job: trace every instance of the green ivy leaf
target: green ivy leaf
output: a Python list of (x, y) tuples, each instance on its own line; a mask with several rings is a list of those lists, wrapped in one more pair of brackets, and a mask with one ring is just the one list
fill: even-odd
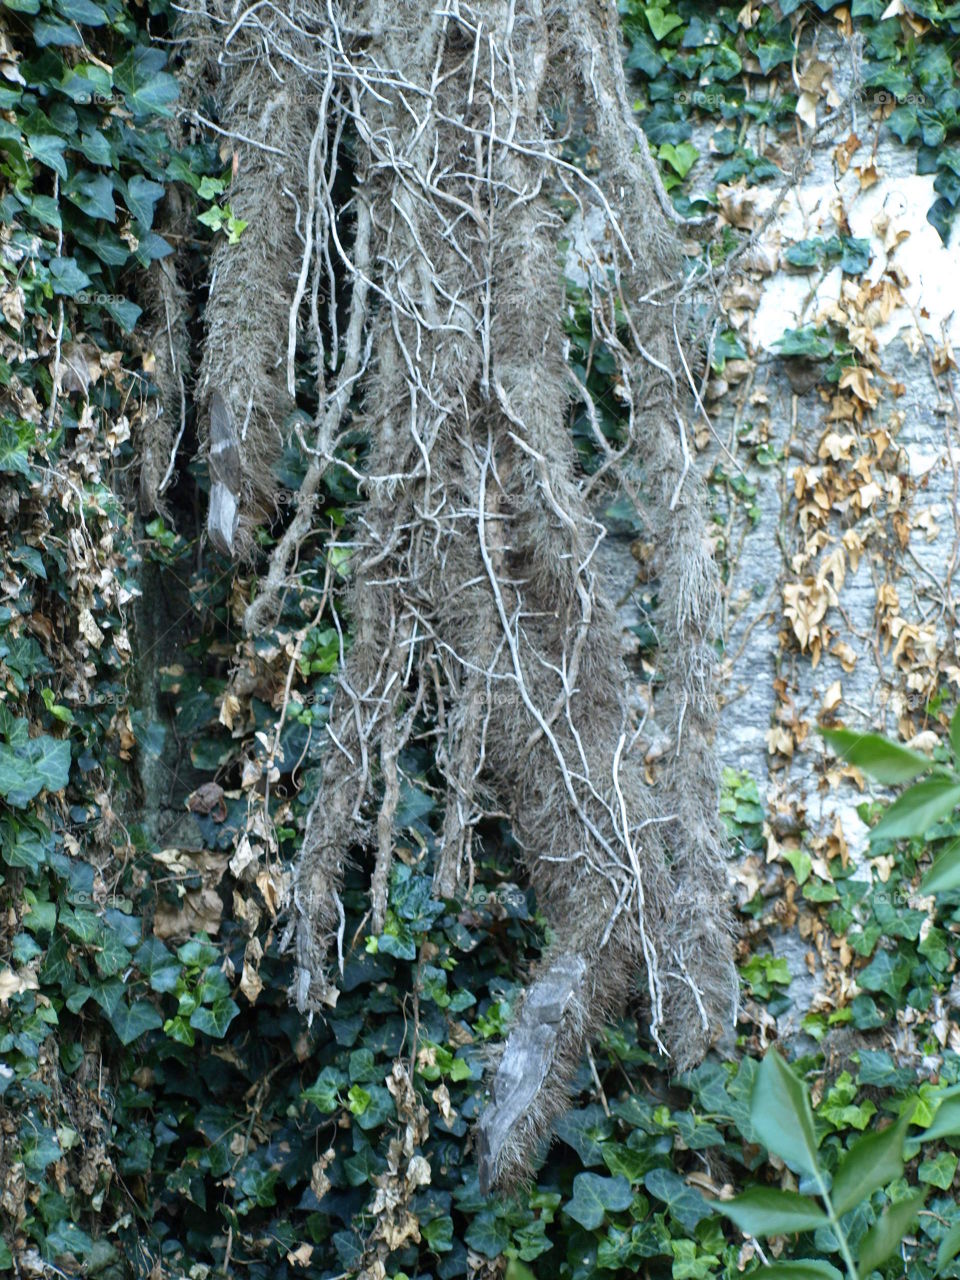
[(166, 993), (174, 990), (180, 977), (182, 966), (178, 959), (172, 955), (163, 943), (158, 938), (148, 937), (136, 950), (133, 959), (142, 974), (148, 979), (151, 989), (159, 993)]
[(688, 173), (699, 157), (699, 150), (689, 142), (682, 142), (675, 145), (668, 142), (659, 147), (658, 156), (668, 164), (681, 179), (685, 178)]
[(932, 894), (952, 891), (960, 887), (960, 837), (950, 843), (926, 873), (921, 882), (921, 893)]
[(647, 6), (643, 11), (653, 35), (658, 42), (662, 41), (670, 32), (683, 25), (683, 19), (675, 13), (669, 13), (659, 6)]
[(651, 1170), (644, 1178), (644, 1187), (653, 1195), (667, 1204), (671, 1212), (678, 1222), (691, 1232), (701, 1219), (710, 1215), (714, 1210), (699, 1192), (687, 1185), (679, 1175), (668, 1169), (659, 1168)]
[(633, 1196), (629, 1181), (623, 1176), (606, 1177), (588, 1172), (575, 1175), (573, 1186), (573, 1195), (564, 1207), (565, 1212), (588, 1231), (601, 1226), (608, 1211), (619, 1211), (627, 1209), (632, 1202)]
[(53, 284), (54, 294), (75, 297), (91, 284), (91, 279), (79, 267), (75, 259), (71, 257), (59, 257), (51, 259), (49, 266)]
[(138, 174), (126, 183), (126, 204), (130, 212), (142, 225), (147, 231), (152, 227), (156, 204), (163, 197), (164, 189), (161, 184), (149, 180)]
[(453, 1222), (450, 1215), (442, 1215), (421, 1226), (421, 1234), (428, 1247), (436, 1254), (449, 1252), (453, 1247)]
[(346, 1083), (346, 1075), (330, 1065), (322, 1069), (313, 1085), (303, 1091), (302, 1097), (313, 1105), (324, 1114), (330, 1114), (339, 1107), (339, 1091)]
[(799, 356), (816, 360), (825, 359), (834, 353), (834, 342), (830, 337), (817, 331), (811, 325), (796, 329), (788, 329), (774, 345), (782, 356)]
[(163, 1019), (153, 1005), (148, 1000), (140, 1000), (130, 1004), (119, 1002), (109, 1016), (110, 1023), (122, 1044), (129, 1045), (147, 1031), (163, 1027)]
[(603, 1143), (613, 1134), (613, 1123), (598, 1104), (592, 1104), (583, 1109), (568, 1111), (559, 1118), (556, 1125), (557, 1136), (576, 1150), (583, 1164), (589, 1167), (604, 1164)]
[(896, 951), (881, 949), (877, 953), (872, 962), (858, 974), (857, 981), (859, 986), (872, 991), (883, 991), (895, 1001), (899, 999), (912, 971), (912, 962), (909, 956)]
[(115, 67), (113, 77), (116, 88), (123, 93), (127, 105), (137, 118), (150, 115), (169, 116), (173, 113), (170, 109), (179, 96), (179, 88), (175, 77), (160, 69), (165, 65), (165, 58), (161, 50), (137, 46)]
[(116, 212), (113, 195), (113, 185), (110, 179), (104, 175), (81, 170), (62, 186), (63, 194), (83, 212), (94, 219), (103, 219), (111, 223), (116, 222)]
[(958, 1156), (952, 1152), (943, 1151), (937, 1155), (935, 1159), (922, 1161), (918, 1169), (918, 1177), (921, 1182), (929, 1184), (945, 1191), (949, 1190), (952, 1185), (958, 1163)]
[(366, 1131), (380, 1127), (395, 1115), (395, 1108), (392, 1096), (383, 1085), (370, 1084), (366, 1092), (369, 1099), (361, 1114), (356, 1115), (356, 1121), (359, 1128)]
[(868, 269), (871, 259), (871, 249), (869, 239), (863, 239), (846, 236), (842, 236), (841, 240), (843, 247), (841, 261), (841, 270), (847, 274), (861, 274)]
[(63, 153), (67, 142), (56, 134), (48, 134), (28, 134), (26, 138), (28, 146), (36, 159), (55, 171), (62, 181), (66, 181), (68, 173), (66, 161)]
[(69, 777), (70, 761), (70, 744), (68, 740), (58, 740), (42, 735), (14, 748), (7, 744), (0, 744), (0, 795), (14, 808), (23, 808), (44, 788), (52, 792), (61, 791), (66, 785)]
[(107, 14), (102, 7), (91, 0), (57, 0), (57, 7), (62, 15), (72, 21), (93, 27), (101, 26), (107, 23)]
[(496, 1258), (503, 1254), (510, 1241), (510, 1230), (508, 1224), (493, 1211), (485, 1211), (478, 1214), (470, 1223), (463, 1238), (470, 1249), (489, 1258)]
[(190, 1015), (190, 1026), (199, 1031), (215, 1039), (222, 1039), (231, 1022), (239, 1013), (239, 1006), (230, 997), (219, 997), (211, 1006), (201, 1005)]

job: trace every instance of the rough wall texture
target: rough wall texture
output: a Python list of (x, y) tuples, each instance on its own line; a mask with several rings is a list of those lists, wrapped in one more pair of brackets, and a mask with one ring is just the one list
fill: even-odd
[[(883, 859), (867, 860), (866, 827), (855, 810), (873, 787), (830, 756), (815, 728), (820, 723), (879, 730), (930, 749), (926, 702), (939, 686), (960, 687), (953, 583), (960, 531), (957, 503), (958, 411), (950, 346), (960, 334), (955, 308), (960, 272), (956, 245), (945, 246), (925, 215), (934, 200), (933, 177), (916, 175), (916, 154), (878, 126), (886, 110), (873, 90), (856, 97), (853, 118), (813, 148), (800, 188), (789, 192), (765, 228), (764, 217), (780, 196), (776, 186), (720, 189), (721, 221), (760, 233), (743, 276), (725, 292), (723, 328), (735, 330), (746, 353), (715, 374), (705, 395), (710, 424), (693, 408), (700, 472), (711, 481), (718, 554), (726, 574), (723, 616), (722, 712), (716, 747), (723, 766), (753, 775), (768, 806), (767, 852), (734, 851), (730, 866), (733, 889), (745, 903), (760, 889), (772, 899), (791, 870), (782, 856), (802, 844), (814, 856), (814, 871), (828, 876), (825, 857), (844, 850), (861, 878), (886, 879)], [(827, 939), (792, 919), (769, 935), (791, 970), (790, 1009), (778, 1019), (778, 1033), (790, 1036), (820, 997), (850, 996), (850, 980)], [(786, 331), (825, 324), (827, 333), (854, 350), (860, 372), (826, 380), (832, 360), (785, 359), (776, 345)], [(796, 242), (841, 235), (870, 242), (870, 264), (860, 275), (828, 261), (808, 270), (791, 266), (784, 254)], [(631, 538), (612, 536), (606, 546), (608, 572), (617, 580), (625, 626), (637, 622), (638, 567)], [(569, 256), (568, 275), (583, 275), (583, 244), (594, 233), (589, 216)], [(834, 78), (839, 95), (850, 93), (839, 48)], [(659, 752), (653, 716), (648, 736), (651, 756)], [(697, 141), (705, 155), (709, 133)]]

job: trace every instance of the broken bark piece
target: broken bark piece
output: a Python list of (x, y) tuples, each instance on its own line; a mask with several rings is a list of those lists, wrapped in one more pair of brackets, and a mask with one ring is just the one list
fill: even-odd
[(499, 1066), (492, 1082), (490, 1100), (481, 1115), (478, 1128), (478, 1174), (481, 1193), (487, 1194), (496, 1181), (506, 1152), (520, 1127), (529, 1123), (543, 1085), (554, 1064), (560, 1029), (565, 1013), (580, 1002), (587, 968), (585, 960), (580, 955), (562, 955), (530, 988), (524, 1000), (518, 1020), (510, 1033)]
[(211, 485), (207, 527), (211, 542), (218, 551), (229, 556), (233, 555), (235, 537), (239, 521), (239, 501), (241, 482), (241, 462), (234, 418), (223, 396), (215, 389), (210, 398), (209, 471)]

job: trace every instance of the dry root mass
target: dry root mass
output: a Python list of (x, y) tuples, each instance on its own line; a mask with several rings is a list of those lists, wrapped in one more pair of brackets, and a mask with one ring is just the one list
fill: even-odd
[[(697, 1060), (733, 1017), (736, 993), (717, 813), (712, 687), (716, 576), (686, 442), (687, 369), (675, 217), (632, 116), (623, 76), (615, 5), (591, 0), (484, 0), (256, 3), (244, 9), (215, 0), (189, 18), (187, 35), (217, 76), (218, 126), (238, 155), (230, 208), (249, 224), (237, 245), (220, 244), (213, 257), (197, 398), (208, 414), (215, 395), (226, 405), (237, 455), (234, 541), (213, 509), (211, 537), (242, 554), (271, 500), (270, 465), (284, 445), (303, 362), (316, 372), (316, 421), (293, 427), (310, 463), (295, 512), (266, 569), (244, 625), (254, 635), (273, 625), (342, 431), (362, 432), (370, 444), (356, 475), (366, 497), (350, 552), (349, 586), (338, 607), (352, 622), (327, 730), (322, 784), (308, 819), (295, 879), (296, 1002), (306, 1012), (332, 1004), (343, 950), (342, 882), (347, 861), (363, 845), (374, 851), (370, 906), (375, 929), (384, 924), (404, 745), (431, 724), (437, 766), (447, 785), (435, 889), (449, 899), (465, 892), (478, 822), (505, 813), (553, 934), (491, 1075), (477, 1137), (483, 1185), (523, 1176), (561, 1110), (588, 1039), (640, 992), (653, 1038), (680, 1067)], [(600, 492), (624, 484), (643, 511), (659, 584), (657, 721), (670, 742), (654, 786), (646, 778), (630, 710), (620, 626), (598, 569)], [(568, 364), (561, 243), (569, 207), (606, 218), (589, 272), (594, 331), (615, 360), (627, 438), (615, 445), (601, 431), (598, 410)], [(589, 120), (600, 160), (596, 179), (566, 159), (557, 127), (577, 109)], [(586, 409), (602, 463), (592, 476), (580, 467), (569, 425), (577, 401)], [(333, 199), (345, 172), (353, 176), (348, 205)]]

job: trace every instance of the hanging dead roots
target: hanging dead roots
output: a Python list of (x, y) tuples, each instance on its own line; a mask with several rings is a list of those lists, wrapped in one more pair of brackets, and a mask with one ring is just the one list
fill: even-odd
[[(436, 884), (445, 897), (459, 892), (478, 821), (505, 810), (556, 938), (531, 982), (496, 1070), (479, 1129), (483, 1184), (522, 1175), (566, 1100), (586, 1042), (643, 982), (652, 1038), (682, 1066), (699, 1058), (733, 1014), (736, 992), (717, 827), (710, 636), (715, 620), (715, 573), (688, 461), (674, 215), (629, 112), (613, 6), (593, 0), (492, 0), (476, 7), (459, 0), (376, 0), (339, 7), (305, 0), (282, 8), (262, 0), (241, 12), (210, 4), (225, 86), (221, 126), (236, 142), (240, 173), (231, 207), (250, 224), (239, 244), (216, 252), (200, 385), (225, 397), (236, 423), (242, 466), (239, 518), (253, 524), (293, 401), (296, 351), (315, 359), (319, 408), (313, 427), (298, 434), (311, 462), (297, 510), (245, 619), (249, 633), (270, 626), (311, 518), (320, 480), (347, 423), (371, 442), (360, 480), (367, 494), (345, 604), (354, 622), (353, 646), (341, 662), (320, 792), (309, 814), (295, 883), (297, 1002), (305, 1012), (336, 1000), (330, 953), (342, 960), (344, 915), (339, 894), (347, 856), (359, 844), (375, 848), (371, 917), (379, 927), (386, 908), (401, 753), (420, 715), (436, 724), (436, 762), (448, 785)], [(658, 786), (646, 782), (630, 721), (618, 620), (605, 592), (595, 554), (605, 531), (591, 514), (598, 483), (624, 482), (640, 503), (659, 557), (662, 697), (656, 714), (673, 741)], [(595, 332), (616, 359), (629, 439), (616, 449), (600, 431), (598, 413), (567, 367), (558, 243), (565, 231), (557, 197), (603, 211), (609, 228), (590, 273)], [(548, 121), (571, 95), (585, 103), (600, 149), (602, 182), (566, 162)], [(585, 398), (602, 460), (599, 480), (580, 471), (567, 424), (572, 401)], [(349, 241), (332, 191), (345, 127), (356, 141)]]

